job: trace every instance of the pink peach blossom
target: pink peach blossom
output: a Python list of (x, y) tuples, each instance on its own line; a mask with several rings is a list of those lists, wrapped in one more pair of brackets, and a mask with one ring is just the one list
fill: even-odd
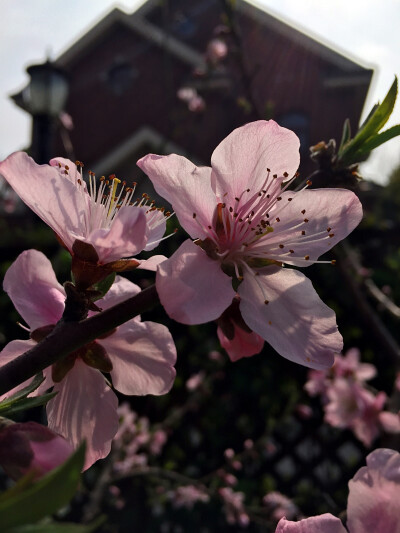
[(133, 189), (118, 187), (120, 181), (114, 176), (109, 177), (111, 181), (102, 179), (98, 186), (93, 173), (89, 173), (89, 187), (83, 179), (82, 166), (60, 157), (52, 159), (49, 165), (38, 165), (25, 152), (16, 152), (0, 163), (0, 172), (18, 195), (41, 219), (51, 227), (71, 254), (76, 254), (78, 244), (83, 243), (93, 248), (99, 264), (106, 264), (120, 259), (134, 256), (143, 250), (151, 250), (158, 244), (165, 230), (165, 216), (150, 205), (144, 206), (145, 200), (136, 205), (131, 205)]
[(161, 156), (150, 154), (139, 160), (138, 165), (150, 177), (157, 192), (171, 203), (182, 226), (195, 241), (186, 240), (170, 259), (159, 266), (156, 283), (161, 302), (172, 319), (187, 324), (198, 324), (218, 319), (238, 292), (240, 312), (248, 328), (267, 341), (283, 356), (298, 363), (317, 369), (332, 366), (334, 354), (342, 350), (342, 338), (338, 331), (334, 312), (321, 301), (307, 278), (297, 270), (281, 267), (284, 263), (291, 266), (307, 266), (316, 262), (319, 256), (348, 235), (360, 222), (362, 215), (361, 204), (352, 191), (336, 189), (289, 191), (282, 185), (294, 176), (299, 164), (299, 140), (295, 134), (272, 121), (258, 121), (234, 130), (214, 151), (211, 161), (212, 167), (198, 167), (183, 157), (177, 155)]
[[(47, 405), (48, 424), (51, 429), (62, 435), (76, 447), (85, 438), (87, 442), (86, 468), (109, 453), (112, 440), (118, 430), (117, 398), (98, 369), (111, 373), (113, 385), (118, 391), (129, 395), (164, 394), (170, 390), (175, 376), (176, 351), (171, 335), (165, 326), (151, 322), (141, 322), (139, 317), (135, 317), (108, 334), (81, 348), (63, 360), (44, 371), (46, 379), (35, 393), (39, 394), (51, 387), (58, 393)], [(31, 348), (43, 335), (44, 331), (49, 332), (61, 317), (64, 309), (65, 292), (63, 287), (58, 283), (49, 261), (42, 253), (35, 250), (29, 250), (22, 253), (7, 271), (4, 280), (4, 288), (20, 314), (29, 326), (31, 339), (27, 340), (16, 340), (9, 343), (0, 354), (1, 366)], [(140, 288), (122, 277), (117, 277), (115, 282), (103, 299), (97, 302), (102, 309), (106, 309), (140, 292)], [(6, 394), (7, 396), (24, 386), (26, 382)], [(91, 361), (93, 354), (97, 359)]]

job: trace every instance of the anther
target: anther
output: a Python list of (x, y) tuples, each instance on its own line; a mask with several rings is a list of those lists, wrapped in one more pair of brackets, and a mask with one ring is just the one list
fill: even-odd
[(311, 180), (307, 180), (306, 182), (307, 186), (311, 186), (312, 185), (312, 181)]
[(195, 219), (197, 215), (195, 214), (197, 213), (193, 213), (192, 217), (193, 215), (193, 219)]
[(328, 227), (327, 230), (328, 234), (331, 230), (331, 227)]
[(334, 265), (336, 265), (336, 260), (334, 259), (335, 260), (331, 260), (331, 264)]
[(276, 222), (280, 222), (280, 218), (278, 216), (276, 219)]
[(304, 209), (300, 212), (304, 215), (306, 211), (305, 209)]
[(305, 235), (306, 233), (303, 229), (301, 233), (303, 235)]
[(284, 248), (284, 245), (283, 244), (279, 244), (279, 248), (282, 249)]
[(292, 201), (293, 198), (291, 197), (289, 198), (288, 199), (289, 202)]
[(269, 300), (264, 300), (264, 304), (268, 305), (269, 304)]
[(288, 173), (286, 172), (284, 172), (283, 175), (284, 177), (288, 177)]
[(334, 233), (330, 233), (329, 236), (330, 238), (334, 237)]
[(292, 254), (294, 253), (294, 250), (293, 251), (292, 249), (288, 251)]
[(305, 218), (304, 221), (306, 223), (310, 222), (309, 221), (309, 219)]
[(304, 258), (305, 260), (309, 260), (310, 258), (309, 254), (308, 256), (307, 254)]
[(282, 197), (277, 197), (277, 201), (283, 200), (282, 199)]

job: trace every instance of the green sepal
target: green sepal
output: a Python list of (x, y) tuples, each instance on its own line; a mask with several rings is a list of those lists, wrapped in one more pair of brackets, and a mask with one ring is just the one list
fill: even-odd
[(104, 297), (108, 291), (109, 291), (113, 284), (115, 280), (116, 274), (117, 273), (113, 272), (99, 282), (93, 285), (93, 289), (99, 292), (99, 295), (94, 298), (93, 297), (93, 301), (96, 301)]
[(76, 492), (80, 479), (81, 471), (83, 467), (85, 455), (85, 442), (60, 466), (50, 472), (37, 481), (27, 485), (27, 475), (32, 481), (32, 477), (29, 473), (18, 481), (16, 485), (0, 496), (0, 529), (2, 533), (18, 526), (34, 523), (55, 512), (69, 502)]

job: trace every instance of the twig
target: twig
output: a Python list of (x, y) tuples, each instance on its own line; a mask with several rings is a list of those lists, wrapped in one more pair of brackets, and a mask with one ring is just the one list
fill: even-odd
[(54, 329), (46, 338), (31, 349), (0, 368), (0, 395), (4, 394), (18, 385), (51, 365), (58, 360), (115, 328), (156, 305), (159, 301), (155, 285), (145, 289), (138, 294), (118, 304), (87, 319), (75, 322), (67, 322), (61, 319)]

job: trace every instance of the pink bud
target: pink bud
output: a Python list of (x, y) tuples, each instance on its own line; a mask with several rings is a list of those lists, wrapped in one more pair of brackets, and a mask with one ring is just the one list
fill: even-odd
[(229, 448), (225, 450), (224, 453), (225, 458), (229, 460), (233, 459), (233, 458), (235, 454), (234, 450), (231, 448)]
[(33, 422), (15, 423), (8, 424), (1, 428), (0, 433), (0, 462), (8, 476), (16, 480), (23, 476), (30, 471), (35, 471), (35, 478), (39, 478), (64, 462), (71, 454), (74, 450), (73, 446), (62, 437), (43, 425)]

